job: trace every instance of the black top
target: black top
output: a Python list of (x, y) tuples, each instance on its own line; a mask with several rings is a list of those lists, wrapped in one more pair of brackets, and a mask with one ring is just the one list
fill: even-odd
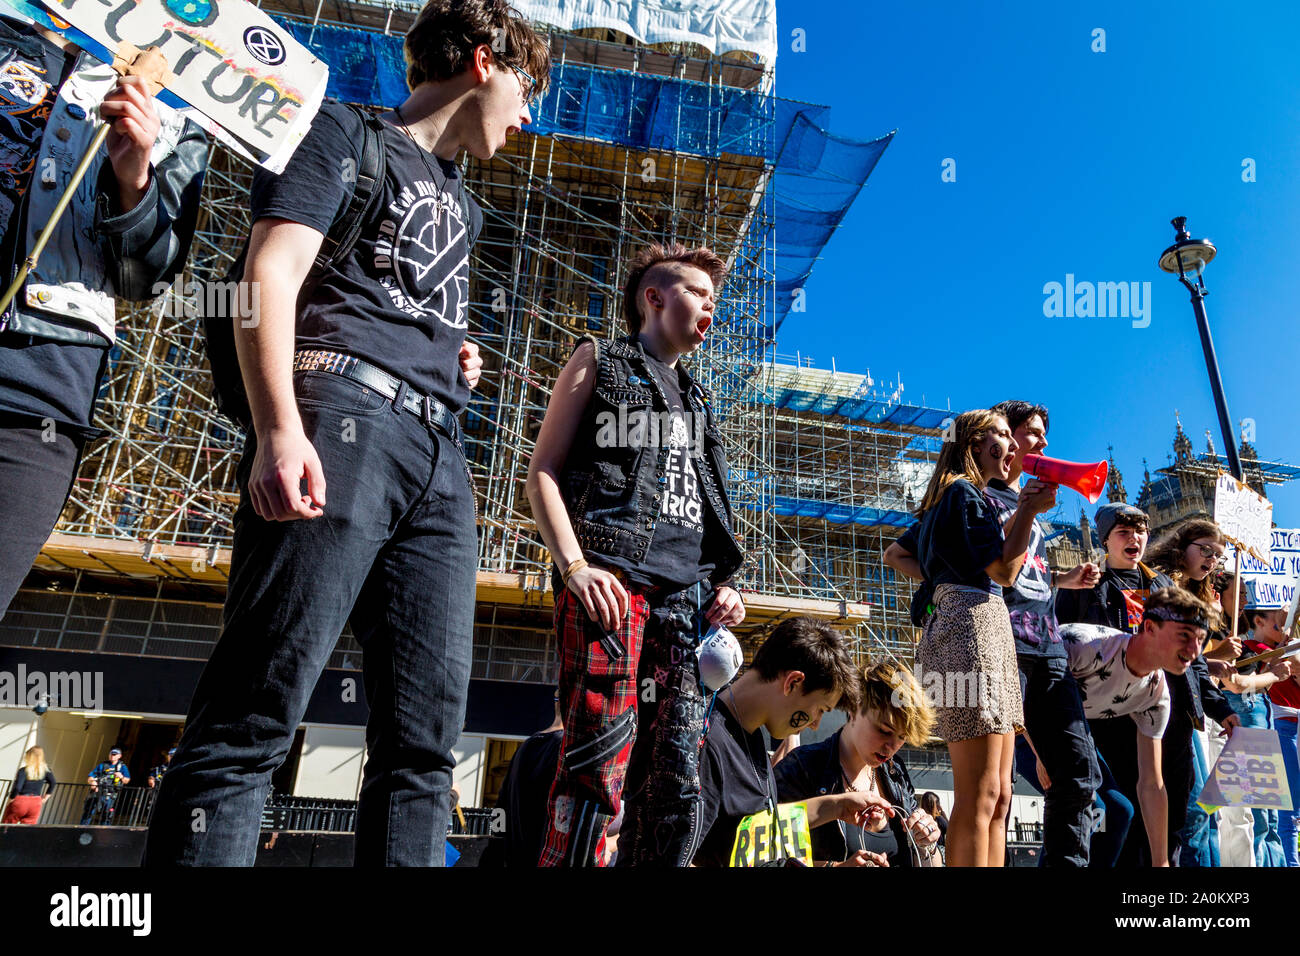
[(670, 448), (653, 539), (644, 559), (628, 573), (640, 583), (666, 587), (671, 591), (681, 590), (709, 577), (716, 565), (703, 559), (704, 524), (705, 518), (696, 458), (702, 452), (704, 423), (687, 412), (687, 396), (682, 388), (677, 369), (659, 361), (646, 349), (646, 362), (665, 396), (671, 417), (671, 428), (667, 421), (659, 426), (659, 443)]
[(536, 733), (522, 743), (513, 757), (496, 803), (506, 814), (504, 837), (504, 862), (506, 866), (536, 867), (544, 846), (549, 793), (556, 776), (563, 730)]
[(47, 768), (44, 777), (38, 780), (29, 780), (25, 766), (21, 767), (18, 771), (13, 782), (11, 796), (43, 796), (48, 785), (48, 792), (52, 793), (56, 785), (55, 778), (51, 770)]
[[(896, 757), (877, 768), (876, 777), (880, 795), (892, 805), (902, 807), (903, 811), (888, 818), (888, 827), (883, 833), (869, 833), (864, 844), (860, 827), (835, 820), (811, 830), (813, 859), (840, 863), (858, 848), (887, 854), (891, 867), (914, 865), (903, 823), (918, 808), (914, 787), (902, 761)], [(802, 801), (827, 794), (843, 793), (845, 789), (839, 754), (842, 731), (838, 731), (830, 737), (815, 743), (802, 745), (786, 756), (775, 768), (779, 799), (784, 802)]]
[[(75, 55), (63, 51), (30, 29), (15, 31), (5, 22), (0, 25), (6, 43), (15, 46), (15, 57), (4, 65), (0, 88), (0, 111), (6, 119), (0, 131), (4, 155), (0, 162), (0, 263), (12, 263), (21, 226), (19, 213), (30, 188), (44, 188), (33, 182), (37, 153), (60, 88), (75, 63)], [(90, 405), (107, 353), (106, 347), (56, 342), (10, 332), (0, 333), (0, 411), (32, 419), (52, 418), (76, 436), (90, 436)], [(7, 287), (13, 273), (3, 273), (4, 283)]]
[(728, 865), (740, 821), (745, 817), (775, 806), (777, 789), (761, 730), (748, 734), (723, 701), (719, 698), (710, 719), (700, 764), (702, 808), (700, 822), (702, 836), (693, 862), (698, 866), (724, 867)]
[[(317, 348), (353, 354), (406, 381), (416, 391), (434, 396), (457, 413), (467, 404), (470, 389), (460, 370), (458, 353), (467, 332), (469, 316), (468, 255), (482, 225), (481, 211), (470, 201), (470, 223), (464, 221), (461, 198), (463, 183), (456, 164), (423, 151), (399, 128), (386, 125), (383, 133), (387, 170), (377, 217), (364, 225), (352, 253), (336, 268), (330, 268), (300, 310), (296, 330), (296, 349)], [(345, 105), (327, 101), (281, 176), (256, 169), (251, 194), (252, 219), (281, 218), (307, 225), (325, 234), (352, 194), (349, 176), (359, 168), (363, 128), (361, 118)]]
[(998, 594), (1001, 590), (984, 571), (986, 567), (1002, 556), (1004, 539), (1001, 524), (993, 507), (981, 492), (967, 479), (958, 478), (948, 488), (939, 502), (922, 517), (917, 537), (918, 557), (925, 577), (935, 588), (944, 583), (964, 585)]
[[(1066, 651), (1057, 632), (1055, 608), (1055, 593), (1052, 588), (1044, 530), (1039, 521), (1034, 520), (1026, 559), (1011, 589), (1003, 588), (1003, 598), (1007, 606), (1018, 655), (1037, 657), (1066, 657)], [(985, 496), (998, 514), (999, 521), (1004, 523), (1017, 508), (1019, 493), (995, 478), (986, 487)]]
[(1140, 567), (1132, 569), (1116, 569), (1107, 567), (1103, 570), (1095, 588), (1062, 591), (1057, 595), (1056, 614), (1059, 623), (1087, 623), (1110, 627), (1132, 634), (1139, 626), (1147, 597), (1152, 591), (1172, 586), (1174, 582), (1161, 572), (1154, 572), (1154, 577), (1148, 576)]

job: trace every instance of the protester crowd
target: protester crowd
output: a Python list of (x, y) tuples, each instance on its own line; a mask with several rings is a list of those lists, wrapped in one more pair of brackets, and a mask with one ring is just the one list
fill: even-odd
[[(728, 262), (712, 250), (647, 240), (625, 266), (622, 337), (583, 336), (556, 379), (530, 464), (525, 494), (552, 562), (559, 675), (556, 724), (524, 748), (510, 776), (510, 862), (551, 866), (824, 865), (873, 867), (1002, 866), (1015, 768), (1044, 791), (1046, 865), (1213, 865), (1224, 858), (1296, 865), (1295, 813), (1209, 814), (1196, 803), (1222, 739), (1241, 727), (1277, 729), (1293, 794), (1300, 687), (1283, 657), (1235, 667), (1234, 661), (1286, 642), (1279, 610), (1248, 598), (1221, 571), (1225, 540), (1213, 521), (1189, 521), (1147, 556), (1148, 516), (1124, 504), (1105, 505), (1096, 515), (1105, 561), (1054, 573), (1039, 516), (1055, 506), (1057, 485), (1022, 475), (1025, 456), (1047, 447), (1048, 409), (1016, 401), (956, 418), (911, 529), (883, 557), (919, 582), (912, 618), (923, 629), (914, 674), (885, 660), (858, 668), (841, 633), (809, 616), (781, 620), (747, 666), (732, 630), (747, 614), (734, 580), (746, 561), (728, 493), (728, 461), (711, 395), (685, 362), (710, 331)], [(503, 0), (427, 0), (403, 42), (410, 96), (379, 116), (327, 101), (279, 176), (258, 168), (249, 187), (250, 236), (227, 285), (256, 293), (256, 314), (209, 315), (207, 346), (219, 407), (245, 427), (223, 631), (198, 681), (179, 746), (147, 776), (156, 793), (146, 865), (252, 865), (271, 775), (284, 762), (330, 653), (348, 621), (362, 646), (369, 718), (355, 841), (358, 865), (439, 864), (473, 656), (477, 513), (460, 420), (484, 366), (469, 332), (470, 252), (486, 222), (455, 159), (465, 151), (484, 164), (533, 118), (529, 108), (550, 84), (550, 43)], [(84, 60), (66, 38), (33, 24), (0, 20), (0, 45), (21, 82), (2, 89), (10, 172), (0, 184), (0, 261), (24, 260), (51, 193), (31, 187), (31, 170), (103, 120), (112, 126), (95, 175), (78, 192), (59, 249), (0, 319), (0, 512), (12, 540), (0, 566), (0, 611), (7, 607), (50, 533), (75, 479), (115, 340), (115, 298), (143, 300), (182, 269), (194, 234), (207, 150), (201, 129), (151, 97), (139, 77), (104, 85), (97, 117), (68, 100)], [(915, 791), (898, 750), (943, 738), (954, 769), (951, 814)], [(116, 750), (88, 776), (87, 821), (107, 819), (130, 775)], [(53, 780), (39, 752), (28, 754), (11, 813), (32, 820)], [(837, 707), (848, 720), (831, 738), (795, 745)]]

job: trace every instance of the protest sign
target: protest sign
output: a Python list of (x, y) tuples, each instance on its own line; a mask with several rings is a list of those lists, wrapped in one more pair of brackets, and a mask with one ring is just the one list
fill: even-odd
[(323, 99), (328, 76), (327, 66), (267, 15), (246, 0), (42, 0), (55, 21), (65, 20), (111, 54), (128, 58), (132, 48), (159, 47), (172, 75), (165, 80), (166, 88), (195, 109), (258, 162), (273, 172), (280, 172), (308, 129)]
[(1227, 539), (1265, 563), (1269, 560), (1270, 535), (1272, 526), (1272, 503), (1229, 474), (1219, 471), (1215, 487), (1214, 519)]
[(1209, 814), (1223, 806), (1241, 806), (1289, 810), (1293, 809), (1292, 797), (1289, 791), (1278, 732), (1269, 729), (1237, 727), (1232, 733), (1198, 798), (1198, 804)]
[(744, 817), (738, 825), (729, 864), (734, 867), (753, 867), (763, 863), (787, 859), (797, 859), (809, 866), (813, 864), (806, 805), (802, 803), (777, 805), (775, 814), (768, 810)]
[[(1256, 596), (1265, 606), (1289, 608), (1295, 600), (1300, 580), (1300, 529), (1273, 529), (1270, 534), (1269, 556), (1267, 560), (1262, 560), (1244, 551), (1239, 555), (1241, 573), (1245, 580), (1253, 582)], [(1235, 548), (1228, 547), (1228, 568), (1234, 567)]]

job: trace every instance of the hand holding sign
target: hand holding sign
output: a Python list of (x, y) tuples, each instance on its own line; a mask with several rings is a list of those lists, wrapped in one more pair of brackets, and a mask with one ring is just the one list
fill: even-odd
[(207, 119), (208, 129), (276, 174), (280, 172), (305, 134), (324, 96), (328, 75), (327, 67), (266, 14), (246, 0), (42, 0), (55, 16), (72, 24), (83, 36), (73, 38), (101, 58), (129, 54), (132, 47), (158, 47), (173, 72), (164, 78), (165, 87)]

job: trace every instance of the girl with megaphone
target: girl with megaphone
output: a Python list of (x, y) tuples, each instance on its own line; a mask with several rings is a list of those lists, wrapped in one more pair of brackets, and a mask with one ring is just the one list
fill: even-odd
[(962, 413), (951, 425), (918, 513), (917, 554), (925, 579), (934, 586), (933, 612), (926, 618), (915, 671), (937, 713), (936, 733), (948, 742), (954, 773), (954, 801), (947, 838), (949, 866), (1002, 866), (1005, 852), (1005, 821), (1011, 799), (1015, 733), (1025, 726), (1014, 641), (1002, 587), (1011, 587), (1024, 563), (1036, 516), (1054, 507), (1055, 486), (1037, 480), (1028, 482), (1006, 527), (982, 492), (990, 480), (1008, 481), (1011, 458), (1019, 447), (1004, 417), (983, 408)]

